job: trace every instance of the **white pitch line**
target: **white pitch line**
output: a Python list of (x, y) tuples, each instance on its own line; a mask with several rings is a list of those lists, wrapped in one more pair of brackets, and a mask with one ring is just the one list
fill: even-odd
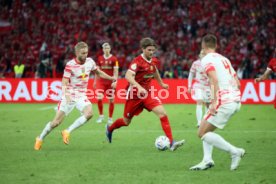
[(54, 106), (48, 106), (44, 107), (37, 109), (41, 111), (52, 109), (53, 109), (56, 107)]
[[(247, 134), (254, 133), (276, 133), (276, 130), (258, 130), (260, 131), (256, 130), (257, 131), (253, 130), (244, 130), (238, 131), (234, 130), (232, 130), (227, 131), (223, 131), (219, 133), (249, 133)], [(120, 132), (123, 133), (121, 132), (126, 133), (158, 133), (163, 131), (161, 130), (130, 130), (128, 131), (126, 130)], [(196, 130), (173, 130), (173, 132), (182, 133), (195, 133), (198, 131)], [(86, 132), (87, 131), (96, 132), (103, 132), (99, 130), (95, 130), (91, 129), (92, 130), (77, 130), (80, 131)]]

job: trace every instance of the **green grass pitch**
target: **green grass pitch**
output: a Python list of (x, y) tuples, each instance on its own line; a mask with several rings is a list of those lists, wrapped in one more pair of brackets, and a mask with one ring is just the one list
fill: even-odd
[[(245, 148), (247, 153), (241, 162), (239, 169), (233, 172), (229, 170), (230, 164), (230, 155), (214, 148), (214, 155), (215, 167), (206, 171), (189, 171), (189, 167), (202, 160), (202, 145), (200, 139), (196, 135), (197, 129), (195, 125), (195, 105), (164, 105), (168, 114), (175, 139), (186, 139), (186, 144), (175, 152), (165, 151), (158, 151), (154, 146), (155, 138), (163, 134), (158, 118), (152, 113), (145, 111), (133, 120), (129, 127), (124, 127), (114, 132), (112, 144), (107, 143), (105, 136), (105, 124), (95, 124), (96, 117), (93, 117), (87, 124), (73, 132), (68, 146), (63, 144), (60, 131), (68, 127), (80, 114), (76, 109), (65, 119), (63, 123), (46, 137), (41, 151), (34, 151), (33, 147), (36, 136), (40, 134), (45, 125), (54, 115), (53, 104), (0, 104), (0, 184), (7, 184), (79, 184), (83, 183), (108, 184), (130, 184), (134, 183), (141, 184), (175, 184), (179, 183), (192, 184), (222, 184), (271, 184), (276, 183), (276, 111), (272, 105), (243, 105), (241, 111), (232, 118), (224, 130), (216, 131), (227, 140), (235, 145)], [(122, 117), (123, 105), (115, 105), (114, 118)], [(97, 116), (97, 106), (93, 105), (95, 116)], [(109, 106), (105, 103), (105, 115)]]

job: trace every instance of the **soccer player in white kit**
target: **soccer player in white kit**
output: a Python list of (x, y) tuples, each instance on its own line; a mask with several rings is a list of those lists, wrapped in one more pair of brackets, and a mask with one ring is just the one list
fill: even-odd
[(241, 105), (240, 101), (241, 95), (239, 88), (240, 84), (235, 72), (229, 60), (225, 57), (215, 52), (217, 45), (217, 40), (215, 36), (210, 34), (208, 34), (202, 38), (202, 51), (206, 54), (203, 58), (201, 62), (204, 69), (210, 81), (212, 100), (210, 105), (209, 110), (205, 115), (203, 119), (199, 128), (198, 135), (201, 139), (203, 143), (203, 150), (204, 156), (202, 162), (190, 168), (190, 170), (205, 170), (210, 168), (214, 166), (214, 162), (212, 158), (212, 153), (213, 147), (217, 148), (230, 153), (232, 159), (230, 167), (230, 170), (234, 170), (238, 168), (241, 158), (245, 154), (245, 150), (237, 147), (233, 145), (226, 141), (223, 137), (213, 131), (217, 128), (223, 129), (230, 117), (234, 114), (240, 109)]
[[(203, 113), (203, 108), (202, 110), (203, 103), (205, 106), (205, 112), (206, 112), (210, 102), (211, 102), (211, 94), (209, 80), (202, 66), (200, 61), (203, 57), (204, 56), (202, 52), (199, 55), (199, 59), (193, 62), (193, 63), (190, 69), (188, 80), (188, 91), (192, 96), (195, 101), (196, 99), (196, 111), (197, 127), (199, 127), (202, 119)], [(193, 82), (194, 79), (194, 84)]]
[(98, 69), (93, 59), (88, 57), (88, 45), (84, 42), (80, 42), (75, 45), (75, 50), (76, 58), (75, 58), (67, 62), (62, 80), (62, 98), (58, 104), (57, 112), (53, 120), (48, 123), (47, 124), (40, 135), (36, 139), (34, 147), (35, 150), (40, 150), (44, 139), (54, 128), (61, 124), (65, 116), (67, 116), (75, 107), (81, 112), (81, 116), (72, 123), (67, 129), (62, 131), (62, 136), (64, 144), (69, 144), (70, 133), (77, 128), (81, 126), (89, 120), (93, 115), (91, 103), (88, 99), (86, 95), (90, 72), (92, 71), (100, 77), (110, 80), (116, 81), (116, 78), (108, 75), (102, 71)]

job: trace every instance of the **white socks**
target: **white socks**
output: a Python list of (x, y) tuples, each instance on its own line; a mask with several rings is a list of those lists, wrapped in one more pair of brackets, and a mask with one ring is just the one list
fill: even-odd
[(83, 125), (87, 120), (83, 114), (82, 116), (75, 120), (74, 122), (67, 130), (69, 133), (75, 129)]
[(212, 157), (213, 145), (208, 144), (206, 141), (202, 140), (203, 146), (203, 152), (204, 154), (203, 161), (207, 162), (213, 160)]
[(48, 122), (42, 132), (39, 137), (40, 140), (42, 140), (49, 134), (52, 129), (50, 125), (51, 123), (52, 122)]
[(203, 115), (202, 109), (202, 105), (197, 104), (196, 107), (196, 116), (198, 125), (197, 123), (198, 127), (199, 126), (202, 119), (202, 113)]
[(202, 141), (206, 141), (207, 143), (216, 147), (220, 149), (230, 153), (232, 154), (236, 154), (237, 150), (237, 148), (236, 147), (232, 145), (224, 139), (219, 135), (213, 132), (209, 132), (207, 133), (202, 137)]

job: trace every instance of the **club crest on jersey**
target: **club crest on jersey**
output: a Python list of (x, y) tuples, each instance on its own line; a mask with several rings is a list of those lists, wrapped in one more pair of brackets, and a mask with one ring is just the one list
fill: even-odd
[(85, 80), (86, 79), (85, 68), (82, 68), (82, 75), (81, 73), (82, 80)]
[(137, 68), (137, 64), (135, 63), (136, 64), (132, 64), (130, 68), (133, 70), (136, 70)]

